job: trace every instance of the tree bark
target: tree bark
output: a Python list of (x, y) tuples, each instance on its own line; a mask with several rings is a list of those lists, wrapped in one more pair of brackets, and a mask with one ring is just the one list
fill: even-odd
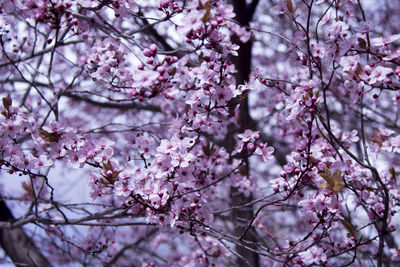
[[(50, 267), (52, 266), (48, 260), (44, 257), (39, 248), (37, 248), (32, 240), (25, 232), (22, 227), (14, 229), (0, 228), (0, 244), (4, 251), (11, 259), (15, 265), (19, 267), (25, 266), (29, 266)], [(0, 221), (4, 221), (9, 222), (15, 220), (10, 210), (4, 201), (0, 199)]]
[[(238, 71), (236, 75), (236, 80), (237, 84), (242, 84), (249, 80), (251, 70), (252, 40), (242, 44), (238, 39), (240, 46), (237, 57), (232, 59)], [(258, 1), (253, 1), (248, 7), (245, 0), (236, 0), (232, 2), (236, 15), (236, 19), (239, 24), (243, 26), (248, 26), (251, 19), (255, 11)], [(232, 215), (234, 221), (239, 223), (236, 226), (235, 233), (237, 236), (241, 236), (248, 223), (252, 220), (254, 214), (252, 205), (237, 209), (234, 209)], [(247, 97), (240, 99), (239, 118), (239, 132), (243, 132), (247, 129), (255, 129), (256, 126), (250, 116), (249, 111), (248, 98)], [(259, 267), (259, 257), (257, 252), (241, 246), (237, 246), (236, 251), (240, 256), (237, 260), (238, 266), (246, 266)], [(231, 188), (232, 202), (231, 200), (233, 206), (239, 206), (252, 200), (252, 195), (246, 196), (242, 193), (238, 192), (236, 188)], [(241, 239), (245, 242), (256, 243), (257, 240), (255, 231), (252, 227)], [(249, 175), (249, 163), (246, 159), (243, 171), (243, 175)], [(235, 142), (233, 134), (228, 138), (232, 139), (230, 142), (233, 148)]]

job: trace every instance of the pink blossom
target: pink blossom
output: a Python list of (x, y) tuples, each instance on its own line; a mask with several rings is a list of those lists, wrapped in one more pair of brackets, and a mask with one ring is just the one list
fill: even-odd
[(327, 259), (327, 257), (322, 248), (316, 246), (312, 246), (312, 247), (305, 251), (299, 253), (304, 264), (305, 264), (309, 265), (314, 263), (319, 264), (326, 261)]
[(341, 57), (339, 62), (342, 67), (344, 72), (356, 72), (357, 68), (357, 65), (359, 61), (359, 57), (358, 55), (356, 56), (351, 56)]
[(140, 88), (150, 86), (157, 82), (157, 78), (160, 76), (158, 72), (150, 70), (142, 70), (144, 71), (140, 71), (133, 73), (133, 80), (134, 80), (132, 84), (133, 87)]
[(379, 67), (374, 68), (368, 76), (368, 82), (369, 84), (373, 84), (377, 82), (380, 82), (385, 80), (389, 74), (390, 74), (394, 71), (390, 68), (388, 68), (381, 66), (377, 66)]
[(264, 161), (267, 161), (273, 159), (273, 154), (275, 150), (273, 147), (269, 146), (266, 145), (268, 144), (264, 144), (261, 149), (259, 145), (255, 152), (257, 155), (261, 155)]
[(400, 34), (396, 34), (386, 37), (380, 37), (374, 38), (371, 40), (371, 44), (375, 46), (385, 46), (400, 39)]

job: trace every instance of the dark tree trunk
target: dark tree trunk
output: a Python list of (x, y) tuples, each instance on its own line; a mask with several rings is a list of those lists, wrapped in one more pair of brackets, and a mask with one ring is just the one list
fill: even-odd
[[(238, 71), (236, 75), (236, 80), (237, 84), (242, 84), (249, 80), (251, 70), (252, 40), (241, 44), (239, 40), (236, 42), (240, 44), (240, 48), (238, 52), (238, 56), (232, 59)], [(236, 19), (239, 24), (243, 26), (248, 26), (251, 19), (255, 11), (258, 1), (253, 1), (248, 7), (245, 0), (233, 0), (232, 2), (236, 15)], [(232, 215), (236, 225), (235, 234), (240, 237), (252, 219), (254, 215), (253, 206), (250, 205), (239, 209), (234, 209)], [(243, 246), (237, 246), (236, 250), (240, 257), (238, 257), (238, 266), (250, 266), (259, 267), (259, 258), (258, 253)], [(249, 114), (249, 107), (247, 97), (240, 99), (239, 120), (239, 132), (243, 132), (247, 129), (254, 129), (255, 126)], [(232, 206), (239, 206), (252, 200), (252, 195), (247, 197), (242, 193), (238, 192), (236, 188), (231, 188), (232, 202)], [(254, 230), (252, 227), (241, 239), (246, 243), (256, 243), (256, 235)], [(242, 172), (245, 176), (249, 174), (249, 163), (246, 159)], [(230, 135), (228, 138), (232, 139), (230, 142), (233, 148), (234, 144), (234, 136)], [(248, 246), (256, 251), (256, 249), (250, 245)], [(237, 105), (237, 102), (232, 105)]]
[[(0, 244), (4, 251), (11, 259), (15, 265), (19, 267), (26, 266), (31, 266), (48, 267), (52, 266), (49, 262), (43, 255), (40, 250), (36, 247), (32, 240), (24, 231), (22, 227), (14, 229), (0, 228)], [(0, 199), (0, 221), (5, 222), (12, 222), (14, 218), (10, 210), (4, 201)]]

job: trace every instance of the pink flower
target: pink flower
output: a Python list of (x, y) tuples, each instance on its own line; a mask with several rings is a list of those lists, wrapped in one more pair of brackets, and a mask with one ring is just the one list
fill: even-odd
[(312, 247), (305, 251), (299, 253), (304, 264), (309, 265), (313, 264), (314, 263), (319, 264), (326, 261), (327, 259), (327, 257), (323, 249), (317, 246), (312, 246)]
[(78, 169), (76, 168), (81, 168), (83, 167), (85, 162), (87, 158), (86, 157), (82, 152), (68, 151), (68, 159), (72, 167)]
[(132, 84), (132, 87), (141, 88), (150, 86), (157, 82), (157, 78), (160, 76), (159, 72), (151, 70), (145, 70), (141, 71), (138, 71), (133, 74), (133, 78), (134, 80)]
[(371, 73), (367, 79), (369, 84), (375, 84), (376, 82), (380, 82), (386, 80), (387, 76), (392, 73), (393, 73), (393, 70), (390, 68), (386, 68), (382, 66), (377, 66), (377, 67), (373, 69)]
[(201, 20), (203, 17), (206, 11), (205, 9), (191, 9), (190, 12), (183, 17), (180, 24), (179, 29), (183, 34), (187, 34), (192, 31), (195, 32), (202, 29), (203, 25), (203, 21)]
[(328, 36), (333, 39), (334, 38), (339, 38), (344, 32), (345, 31), (349, 29), (349, 27), (346, 23), (342, 21), (332, 20), (331, 24), (328, 28)]
[(350, 72), (354, 73), (356, 71), (358, 62), (359, 62), (359, 56), (357, 55), (355, 56), (345, 56), (340, 58), (340, 60), (339, 64), (343, 67), (343, 71), (346, 72)]
[(273, 147), (269, 146), (265, 143), (262, 147), (258, 146), (255, 152), (255, 154), (262, 156), (262, 157), (265, 162), (270, 160), (274, 158), (273, 155), (273, 154), (275, 150)]
[(187, 154), (181, 153), (173, 153), (171, 156), (172, 160), (171, 161), (172, 166), (177, 167), (179, 166), (183, 168), (188, 167), (188, 166), (190, 162), (194, 157), (194, 155), (190, 153), (185, 153)]
[(349, 133), (344, 133), (343, 136), (343, 140), (349, 141), (349, 142), (353, 143), (358, 141), (359, 139), (358, 135), (358, 131), (356, 130), (354, 130)]
[(126, 197), (130, 195), (131, 193), (131, 192), (128, 187), (128, 184), (126, 182), (120, 181), (116, 181), (114, 184), (115, 195), (116, 194), (118, 196)]
[(162, 139), (160, 144), (157, 148), (156, 150), (165, 154), (169, 154), (177, 149), (177, 146), (175, 142), (172, 142), (166, 139)]
[(396, 40), (400, 39), (400, 34), (396, 34), (388, 37), (380, 37), (374, 38), (371, 40), (371, 44), (378, 47), (381, 46), (385, 46), (391, 43), (396, 41)]
[(52, 160), (45, 155), (40, 155), (38, 159), (37, 164), (39, 168), (44, 167), (49, 167), (53, 165), (53, 160)]
[(213, 96), (215, 100), (216, 98), (218, 105), (223, 105), (229, 101), (232, 97), (232, 93), (229, 87), (225, 87), (219, 86), (215, 89), (215, 94), (214, 92)]

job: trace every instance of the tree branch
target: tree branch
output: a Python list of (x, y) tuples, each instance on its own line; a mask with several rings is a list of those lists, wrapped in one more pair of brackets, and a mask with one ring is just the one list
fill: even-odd
[(66, 96), (70, 98), (78, 101), (82, 101), (102, 108), (116, 109), (123, 110), (127, 110), (134, 109), (151, 111), (156, 112), (161, 112), (161, 111), (160, 107), (151, 105), (144, 105), (132, 102), (132, 103), (123, 104), (107, 102), (99, 102), (94, 100), (87, 97), (82, 96), (66, 92), (67, 93), (63, 93), (63, 96)]

